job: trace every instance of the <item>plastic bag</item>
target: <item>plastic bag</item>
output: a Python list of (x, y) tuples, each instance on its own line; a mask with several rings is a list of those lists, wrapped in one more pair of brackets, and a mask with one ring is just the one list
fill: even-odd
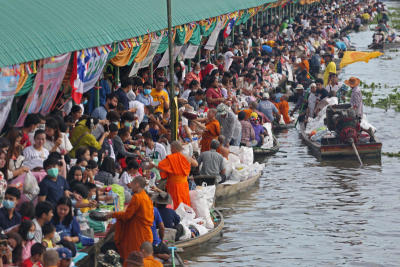
[(199, 218), (204, 220), (205, 222), (205, 226), (211, 230), (214, 226), (213, 222), (210, 215), (210, 210), (213, 205), (214, 201), (215, 191), (215, 185), (211, 186), (206, 186), (196, 187), (196, 190), (193, 190), (189, 192), (190, 196), (191, 204), (197, 216), (196, 218)]
[(240, 149), (240, 159), (241, 163), (245, 164), (246, 165), (250, 165), (252, 164), (254, 160), (254, 156), (252, 147), (246, 147), (242, 146)]
[(194, 209), (189, 206), (182, 202), (181, 202), (177, 209), (175, 211), (180, 217), (182, 222), (183, 221), (190, 221), (194, 219), (196, 215)]
[(30, 201), (37, 197), (40, 191), (37, 181), (34, 175), (30, 172), (29, 171), (26, 175), (25, 180), (23, 186), (23, 191), (26, 196)]
[(184, 233), (179, 239), (180, 240), (186, 240), (191, 238), (191, 232), (190, 230), (186, 225), (182, 224), (183, 225)]

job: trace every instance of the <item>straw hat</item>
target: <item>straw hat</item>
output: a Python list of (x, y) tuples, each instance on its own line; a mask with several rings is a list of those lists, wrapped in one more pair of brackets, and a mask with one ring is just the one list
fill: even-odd
[(360, 84), (360, 79), (359, 79), (355, 77), (351, 77), (349, 80), (345, 80), (345, 82), (344, 83), (349, 86), (353, 88), (356, 87)]
[(227, 111), (228, 107), (224, 104), (222, 103), (218, 105), (217, 108), (217, 113), (221, 115), (226, 115), (227, 113)]
[(161, 192), (154, 194), (152, 197), (152, 199), (155, 203), (160, 204), (166, 204), (164, 205), (170, 204), (172, 203), (172, 199), (170, 195), (171, 194), (169, 194), (165, 192)]

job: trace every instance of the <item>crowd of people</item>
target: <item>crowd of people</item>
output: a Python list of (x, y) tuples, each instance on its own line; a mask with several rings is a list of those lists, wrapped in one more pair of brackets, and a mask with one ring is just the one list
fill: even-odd
[[(107, 218), (114, 218), (115, 246), (126, 266), (163, 266), (152, 257), (169, 260), (170, 252), (163, 241), (165, 228), (175, 228), (177, 241), (183, 233), (180, 219), (174, 210), (182, 203), (190, 206), (189, 190), (196, 186), (188, 177), (196, 173), (216, 176), (218, 182), (226, 181), (224, 160), (229, 156), (230, 146), (261, 146), (267, 133), (262, 126), (266, 122), (290, 124), (294, 122), (293, 115), (297, 110), (301, 121), (316, 117), (325, 99), (342, 93), (342, 85), (339, 81), (334, 59), (351, 45), (347, 33), (358, 27), (360, 17), (366, 13), (372, 18), (376, 12), (375, 2), (340, 1), (325, 5), (314, 5), (303, 13), (259, 26), (240, 27), (233, 41), (219, 37), (221, 51), (200, 50), (202, 60), (189, 66), (179, 59), (174, 66), (175, 99), (170, 99), (168, 75), (163, 68), (156, 69), (153, 75), (148, 68), (140, 70), (138, 76), (131, 78), (121, 69), (121, 85), (113, 90), (102, 89), (101, 105), (95, 108), (86, 104), (90, 95), (84, 95), (82, 103), (76, 104), (70, 102), (46, 115), (28, 114), (22, 128), (9, 128), (0, 139), (0, 218), (1, 238), (0, 242), (1, 264), (8, 266), (32, 266), (36, 264), (69, 266), (83, 238), (79, 217), (103, 204), (115, 204), (115, 196), (109, 192), (114, 184), (123, 189), (124, 209), (105, 214)], [(355, 78), (346, 82), (352, 89), (351, 104), (360, 117), (363, 112), (359, 81)], [(176, 101), (179, 108), (178, 141), (171, 140), (170, 101)], [(290, 111), (288, 101), (295, 101), (295, 107)], [(105, 77), (101, 84), (112, 84)]]

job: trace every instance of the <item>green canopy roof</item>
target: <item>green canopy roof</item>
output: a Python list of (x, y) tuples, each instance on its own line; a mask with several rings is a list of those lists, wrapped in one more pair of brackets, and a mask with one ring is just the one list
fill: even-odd
[[(0, 2), (0, 67), (41, 59), (81, 49), (103, 45), (127, 39), (167, 28), (166, 7), (166, 0), (120, 0), (116, 1), (98, 0), (5, 0)], [(266, 3), (275, 2), (275, 0), (172, 0), (172, 6), (173, 26), (180, 25), (243, 9), (259, 6)]]

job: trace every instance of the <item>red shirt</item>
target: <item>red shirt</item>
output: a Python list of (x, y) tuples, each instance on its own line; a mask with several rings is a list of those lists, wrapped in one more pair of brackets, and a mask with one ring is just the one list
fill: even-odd
[[(206, 93), (207, 100), (209, 98), (215, 99), (218, 98), (223, 98), (223, 96), (221, 90), (218, 88), (209, 88)], [(212, 103), (207, 102), (209, 108), (215, 108), (223, 101), (220, 101)]]
[(25, 148), (32, 145), (31, 144), (31, 143), (29, 139), (29, 135), (25, 133), (23, 133), (23, 135), (21, 139), (20, 144), (24, 146), (24, 148)]
[[(31, 258), (26, 259), (22, 264), (22, 267), (33, 267), (34, 263), (31, 260)], [(37, 267), (43, 267), (43, 266), (40, 262), (36, 262), (35, 265)]]

